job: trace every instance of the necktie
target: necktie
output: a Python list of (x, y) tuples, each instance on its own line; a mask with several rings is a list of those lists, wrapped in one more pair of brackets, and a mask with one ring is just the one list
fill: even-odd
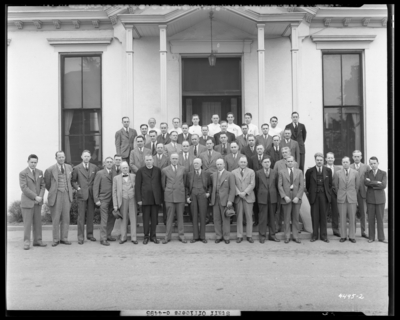
[(120, 167), (121, 166), (117, 165), (117, 170), (116, 171), (118, 175), (120, 172)]
[(166, 134), (164, 134), (163, 137), (164, 143), (166, 140)]
[(128, 177), (128, 174), (123, 174), (123, 177)]
[(373, 170), (373, 173), (375, 177), (376, 175), (376, 170)]
[(90, 170), (89, 169), (89, 165), (87, 163), (85, 166), (86, 171)]
[(264, 137), (265, 141), (267, 138), (267, 136), (265, 134)]
[(321, 172), (321, 170), (318, 166), (317, 171), (318, 169), (318, 174), (322, 173)]
[(348, 170), (346, 168), (345, 172), (346, 170), (346, 176), (348, 176)]
[(184, 161), (187, 161), (187, 153), (185, 151), (184, 156)]
[(187, 140), (187, 135), (185, 133), (184, 138), (184, 140)]
[(176, 174), (176, 167), (177, 166), (173, 165), (173, 170)]
[(158, 159), (161, 160), (161, 156), (162, 155), (158, 154)]
[(222, 144), (222, 154), (225, 155), (226, 153), (226, 149), (224, 144)]
[(233, 158), (236, 159), (236, 154), (233, 154)]
[(64, 174), (64, 169), (62, 165), (61, 168), (61, 173)]
[(290, 182), (292, 186), (293, 184), (293, 171), (291, 167), (290, 169)]
[(196, 175), (199, 176), (199, 170), (196, 170)]
[(244, 174), (244, 169), (241, 169), (241, 175), (243, 178)]
[(35, 169), (33, 169), (32, 172), (34, 179), (35, 183), (36, 182)]
[(152, 154), (154, 155), (156, 152), (155, 148), (155, 144), (153, 141), (152, 146)]
[(254, 151), (254, 147), (250, 147), (252, 153)]
[(194, 155), (197, 156), (197, 146), (195, 146), (194, 149)]
[(261, 162), (261, 155), (259, 155), (259, 162)]
[(269, 178), (269, 170), (266, 170), (265, 173), (266, 177)]
[(208, 158), (210, 162), (211, 160), (211, 150), (209, 150), (208, 153)]
[(246, 136), (245, 134), (244, 136), (243, 136), (245, 141), (247, 141)]

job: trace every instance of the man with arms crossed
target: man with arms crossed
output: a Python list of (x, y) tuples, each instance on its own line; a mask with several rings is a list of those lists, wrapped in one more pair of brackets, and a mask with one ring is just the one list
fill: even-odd
[(123, 117), (122, 120), (123, 128), (117, 131), (115, 135), (115, 137), (116, 153), (121, 155), (124, 161), (128, 161), (129, 159), (130, 152), (133, 150), (134, 146), (134, 140), (137, 135), (137, 133), (135, 129), (133, 129), (129, 128), (130, 121), (128, 117)]
[(339, 213), (337, 203), (337, 191), (334, 184), (333, 183), (333, 179), (336, 172), (342, 169), (342, 168), (343, 167), (334, 165), (335, 158), (333, 153), (329, 151), (326, 155), (326, 163), (327, 161), (326, 167), (330, 169), (331, 169), (332, 175), (332, 184), (331, 201), (328, 205), (328, 213), (330, 213), (332, 222), (332, 227), (333, 235), (340, 237), (339, 224)]
[(45, 189), (45, 182), (43, 172), (36, 168), (38, 161), (38, 157), (32, 153), (28, 158), (28, 167), (19, 173), (19, 179), (20, 187), (22, 192), (21, 197), (21, 209), (23, 218), (24, 230), (24, 249), (28, 251), (30, 247), (31, 231), (33, 226), (33, 246), (44, 247), (48, 245), (42, 243), (42, 234), (41, 211)]

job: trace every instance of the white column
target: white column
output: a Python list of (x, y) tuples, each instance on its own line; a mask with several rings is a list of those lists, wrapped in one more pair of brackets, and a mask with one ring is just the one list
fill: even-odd
[(133, 117), (134, 113), (133, 110), (134, 108), (133, 91), (133, 39), (132, 30), (133, 26), (128, 24), (126, 27), (126, 103), (125, 107), (123, 111), (124, 116), (130, 116), (132, 123), (133, 127)]
[(258, 91), (258, 127), (264, 121), (265, 95), (265, 60), (264, 37), (264, 32), (265, 24), (257, 24), (258, 34)]
[(294, 111), (298, 111), (298, 53), (299, 49), (298, 38), (298, 25), (291, 24), (291, 56), (292, 78), (292, 112)]
[(161, 113), (169, 123), (167, 104), (167, 36), (166, 32), (167, 28), (167, 25), (159, 25), (160, 33), (160, 84), (161, 86), (160, 91), (161, 105), (160, 103), (161, 109)]

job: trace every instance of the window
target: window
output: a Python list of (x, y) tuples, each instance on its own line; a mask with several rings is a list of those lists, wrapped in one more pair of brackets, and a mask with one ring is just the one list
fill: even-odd
[(86, 149), (91, 151), (91, 162), (97, 165), (102, 163), (102, 154), (101, 150), (102, 140), (101, 105), (101, 55), (85, 55), (77, 56), (66, 55), (61, 58), (62, 64), (62, 142), (66, 157), (66, 162), (74, 165), (78, 164), (82, 161), (81, 157), (82, 151)]
[(363, 95), (361, 57), (361, 53), (323, 53), (323, 87), (324, 129), (324, 153), (331, 152), (335, 153), (335, 164), (341, 164), (341, 160), (345, 155), (351, 158), (353, 150), (359, 150), (363, 153)]

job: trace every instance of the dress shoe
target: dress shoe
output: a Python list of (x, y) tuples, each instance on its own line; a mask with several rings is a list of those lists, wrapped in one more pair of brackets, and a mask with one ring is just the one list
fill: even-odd
[(179, 239), (179, 241), (183, 243), (187, 243), (187, 240), (183, 239)]
[(48, 244), (38, 243), (37, 244), (33, 244), (33, 246), (40, 247), (46, 247), (47, 245)]
[(24, 250), (29, 250), (30, 248), (30, 246), (28, 245), (24, 245)]
[(138, 241), (134, 240), (131, 241), (131, 242), (136, 245), (138, 244)]
[(120, 239), (119, 244), (123, 244), (127, 242), (127, 240), (121, 240)]
[(261, 237), (260, 239), (260, 243), (265, 243), (265, 237)]
[(385, 240), (378, 240), (380, 242), (388, 244), (386, 243), (389, 243)]
[(60, 244), (58, 243), (60, 242), (53, 242), (52, 245), (54, 247)]
[(251, 243), (254, 243), (254, 239), (253, 241), (252, 237), (247, 237), (247, 241)]
[(334, 232), (333, 235), (339, 237), (340, 237), (340, 234), (336, 232)]
[(153, 238), (149, 241), (156, 243), (154, 244), (159, 244), (159, 240), (155, 238)]
[(370, 239), (369, 238), (368, 243), (371, 243), (375, 241), (375, 240)]
[(314, 242), (318, 239), (310, 239), (310, 242)]
[(241, 243), (243, 239), (244, 238), (237, 238), (236, 241), (237, 243)]
[(350, 242), (355, 243), (356, 243), (356, 240), (354, 239), (349, 239)]
[(217, 244), (221, 242), (223, 240), (221, 239), (216, 239), (215, 242)]
[(285, 243), (289, 243), (290, 241), (290, 239), (287, 239), (283, 242)]
[(112, 237), (108, 237), (107, 240), (110, 241), (116, 241), (116, 238)]
[(107, 242), (107, 240), (102, 241), (101, 239), (100, 244), (106, 246), (110, 246), (110, 244), (111, 243)]
[(194, 239), (190, 240), (190, 243), (194, 243), (198, 241), (198, 239)]
[(274, 235), (273, 237), (269, 237), (268, 240), (278, 242), (280, 242), (279, 238), (278, 240)]
[(256, 221), (253, 223), (253, 227), (257, 226), (258, 225), (258, 221)]
[(345, 238), (342, 238), (341, 237), (340, 242), (344, 242), (348, 239)]
[(144, 245), (148, 244), (149, 240), (149, 238), (145, 238), (143, 242)]
[(95, 239), (93, 236), (91, 237), (86, 238), (91, 241), (96, 241), (96, 237)]
[(298, 243), (302, 243), (301, 242), (299, 239), (295, 239), (294, 242)]
[(323, 239), (321, 240), (327, 243), (329, 243), (329, 240), (327, 239)]
[(369, 237), (364, 233), (362, 233), (362, 237), (363, 237), (368, 239)]
[(72, 243), (67, 240), (61, 240), (60, 243), (63, 244), (68, 245), (72, 245), (70, 244)]
[(224, 240), (225, 243), (228, 244), (230, 243), (230, 240)]
[(164, 240), (163, 239), (162, 244), (166, 244), (171, 241), (169, 240)]
[(84, 243), (84, 241), (82, 240), (78, 240), (78, 244), (81, 245), (85, 244)]

